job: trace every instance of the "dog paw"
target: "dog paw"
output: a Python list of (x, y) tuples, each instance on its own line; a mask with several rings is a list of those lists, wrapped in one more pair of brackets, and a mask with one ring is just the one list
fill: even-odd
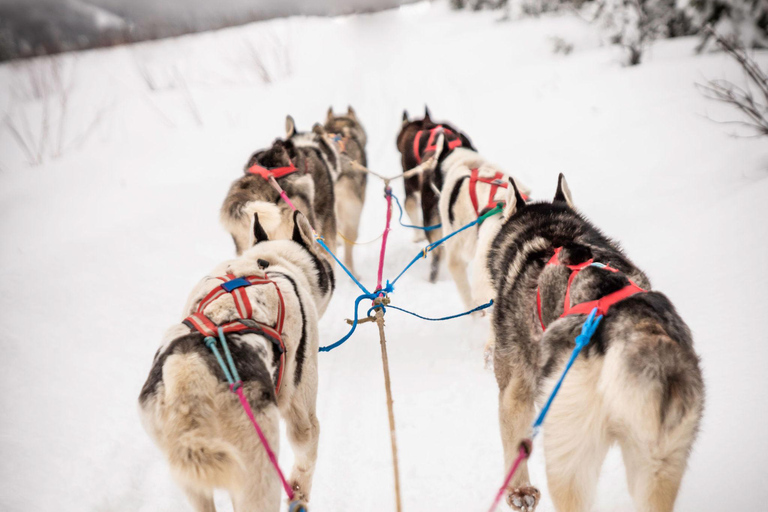
[(294, 493), (294, 501), (306, 501), (307, 497), (303, 491), (302, 487), (296, 480), (292, 480), (290, 483), (291, 488)]
[(535, 510), (540, 498), (540, 492), (535, 487), (529, 486), (525, 486), (509, 490), (507, 497), (507, 503), (512, 509), (512, 510), (524, 512), (532, 512)]

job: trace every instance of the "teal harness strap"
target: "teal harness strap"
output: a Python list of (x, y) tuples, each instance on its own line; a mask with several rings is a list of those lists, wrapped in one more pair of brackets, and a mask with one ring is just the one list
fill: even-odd
[[(213, 353), (217, 360), (219, 365), (223, 371), (228, 382), (231, 385), (235, 383), (235, 381), (230, 373), (224, 360), (221, 355), (216, 346), (216, 338), (209, 336), (204, 339), (205, 344)], [(219, 329), (220, 334), (222, 329)], [(229, 352), (227, 348), (227, 355)]]

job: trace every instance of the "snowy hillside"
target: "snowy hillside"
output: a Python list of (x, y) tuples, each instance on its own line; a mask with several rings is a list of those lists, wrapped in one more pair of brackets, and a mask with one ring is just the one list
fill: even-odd
[[(735, 112), (703, 99), (693, 84), (715, 78), (743, 79), (737, 67), (723, 54), (693, 55), (694, 39), (665, 40), (652, 47), (641, 67), (622, 68), (616, 47), (602, 45), (595, 27), (570, 14), (499, 23), (491, 13), (450, 12), (443, 3), (422, 3), (378, 14), (331, 19), (289, 18), (171, 40), (66, 56), (67, 81), (73, 85), (66, 110), (51, 102), (48, 137), (39, 152), (43, 164), (32, 166), (6, 125), (0, 133), (0, 322), (4, 327), (0, 370), (1, 412), (0, 510), (11, 512), (63, 511), (136, 512), (191, 510), (169, 475), (166, 461), (139, 425), (136, 401), (164, 330), (177, 321), (191, 287), (218, 263), (234, 254), (231, 240), (218, 223), (218, 211), (229, 183), (239, 175), (249, 154), (283, 133), (284, 116), (291, 113), (302, 130), (323, 119), (328, 106), (354, 106), (367, 131), (369, 167), (385, 175), (400, 172), (395, 142), (403, 108), (420, 115), (426, 102), (435, 118), (450, 120), (469, 134), (479, 150), (532, 188), (534, 199), (553, 196), (558, 172), (566, 173), (577, 206), (609, 235), (621, 241), (630, 256), (672, 300), (693, 331), (708, 387), (705, 417), (678, 500), (678, 511), (764, 511), (768, 490), (763, 481), (768, 457), (766, 371), (768, 336), (761, 326), (768, 305), (768, 267), (763, 260), (768, 244), (768, 146), (765, 139), (730, 137), (736, 128), (710, 120), (733, 120)], [(503, 476), (495, 378), (481, 363), (488, 318), (429, 323), (390, 310), (387, 326), (405, 511), (486, 511)], [(363, 325), (348, 343), (320, 357), (320, 451), (311, 504), (312, 511), (373, 512), (394, 510), (390, 449), (378, 337), (372, 325)], [(435, 286), (427, 283), (428, 264), (420, 262), (401, 281), (392, 303), (432, 317), (461, 312), (461, 302), (445, 268)], [(0, 67), (0, 107), (16, 125), (40, 129), (42, 107), (27, 95), (29, 76), (18, 65)], [(604, 465), (595, 511), (632, 511), (619, 452), (613, 451)], [(321, 344), (332, 343), (345, 334), (357, 288), (343, 276), (321, 325)], [(398, 225), (392, 230), (384, 275), (392, 277), (422, 248)], [(372, 177), (363, 216), (361, 241), (377, 237), (384, 225), (382, 186)], [(541, 512), (553, 511), (546, 487), (542, 449), (537, 444), (531, 463), (532, 482), (542, 490)], [(359, 272), (373, 286), (378, 244), (357, 247)], [(574, 45), (571, 55), (554, 54), (555, 37)], [(279, 460), (287, 466), (293, 458), (284, 438)], [(216, 505), (230, 511), (228, 500), (221, 494)], [(756, 56), (768, 68), (768, 53)]]

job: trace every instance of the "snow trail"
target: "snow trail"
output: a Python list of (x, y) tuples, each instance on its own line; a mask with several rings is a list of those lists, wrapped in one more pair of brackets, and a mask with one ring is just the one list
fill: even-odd
[[(609, 235), (621, 241), (628, 254), (672, 300), (692, 329), (708, 386), (705, 417), (678, 500), (678, 510), (760, 510), (768, 497), (762, 478), (768, 458), (768, 438), (763, 433), (768, 406), (763, 396), (768, 339), (760, 322), (768, 305), (768, 267), (759, 259), (767, 247), (768, 148), (762, 140), (729, 137), (727, 128), (706, 118), (732, 119), (730, 110), (702, 99), (692, 84), (723, 76), (739, 81), (738, 68), (721, 54), (693, 56), (694, 38), (659, 42), (637, 69), (618, 66), (618, 49), (601, 45), (596, 29), (567, 14), (497, 24), (492, 13), (451, 13), (443, 3), (423, 3), (373, 15), (325, 19), (296, 17), (159, 42), (78, 54), (75, 102), (114, 100), (110, 113), (95, 138), (39, 167), (29, 168), (6, 132), (0, 136), (0, 234), (0, 320), (6, 326), (0, 383), (2, 390), (0, 508), (9, 511), (188, 511), (184, 498), (170, 478), (166, 462), (140, 427), (135, 402), (163, 331), (179, 320), (186, 295), (201, 276), (234, 253), (231, 240), (218, 223), (218, 206), (250, 154), (282, 134), (285, 114), (293, 115), (301, 131), (324, 119), (327, 108), (353, 105), (368, 133), (369, 166), (389, 176), (401, 172), (395, 142), (403, 108), (420, 117), (426, 102), (435, 118), (448, 120), (469, 134), (479, 151), (532, 187), (534, 199), (554, 196), (558, 172), (566, 173), (577, 207)], [(405, 510), (486, 511), (503, 476), (495, 376), (482, 368), (488, 318), (427, 322), (390, 309), (386, 323)], [(394, 511), (390, 445), (378, 337), (374, 325), (362, 325), (347, 344), (320, 357), (318, 415), (321, 425), (320, 450), (311, 504), (313, 511)], [(394, 304), (433, 318), (463, 311), (461, 302), (445, 268), (437, 284), (427, 283), (428, 263), (416, 263), (391, 295)], [(204, 124), (197, 127), (180, 89), (147, 93), (134, 59), (147, 57), (163, 71), (169, 62), (183, 72)], [(346, 333), (357, 287), (339, 272), (337, 291), (321, 323), (321, 345), (333, 343)], [(632, 510), (619, 453), (612, 450), (604, 466), (595, 511)], [(420, 249), (407, 230), (394, 223), (388, 244), (383, 278), (392, 278)], [(378, 237), (385, 224), (383, 185), (371, 176), (359, 239)], [(261, 84), (244, 63), (243, 42), (248, 38), (275, 49), (267, 64), (273, 72), (273, 84)], [(368, 287), (375, 283), (379, 244), (357, 247), (357, 267)], [(532, 481), (542, 489), (541, 512), (554, 510), (547, 494), (542, 449), (537, 442), (530, 463)], [(575, 44), (569, 57), (551, 53), (554, 35)], [(14, 80), (14, 66), (0, 66), (0, 86)], [(289, 468), (293, 457), (284, 437), (279, 462)], [(216, 506), (230, 511), (226, 497), (219, 494)], [(768, 53), (760, 52), (757, 61), (768, 66)], [(394, 182), (394, 192), (403, 198), (401, 183)], [(414, 48), (430, 48), (428, 59)]]

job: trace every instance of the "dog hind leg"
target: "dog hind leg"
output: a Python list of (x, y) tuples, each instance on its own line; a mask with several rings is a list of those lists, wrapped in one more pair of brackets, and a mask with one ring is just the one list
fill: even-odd
[(216, 512), (216, 510), (213, 499), (213, 495), (211, 491), (206, 491), (190, 487), (191, 486), (184, 486), (184, 490), (190, 503), (196, 512)]
[[(602, 404), (595, 390), (602, 365), (598, 362), (585, 362), (579, 359), (569, 373), (549, 411), (544, 430), (544, 444), (548, 489), (558, 512), (587, 512), (592, 505), (602, 465), (612, 441), (607, 432)], [(558, 378), (562, 369), (553, 372), (553, 378)], [(544, 386), (547, 397), (552, 386)]]
[[(499, 417), (505, 463), (504, 468), (505, 474), (519, 454), (520, 443), (527, 435), (534, 416), (533, 390), (532, 383), (528, 382), (517, 376), (513, 376), (499, 395)], [(527, 512), (533, 512), (539, 500), (540, 494), (538, 490), (531, 486), (527, 466), (527, 462), (523, 459), (507, 490), (507, 502), (512, 509)], [(497, 361), (497, 365), (504, 364)]]
[(467, 310), (473, 307), (471, 290), (467, 272), (467, 264), (460, 256), (458, 247), (452, 247), (446, 246), (445, 250), (447, 254), (448, 264), (449, 270), (455, 282), (464, 305)]
[[(288, 437), (294, 452), (294, 463), (289, 480), (299, 498), (309, 500), (317, 456), (320, 426), (315, 411), (316, 392), (307, 392), (311, 385), (303, 389), (297, 389), (293, 397), (288, 411), (285, 416)], [(310, 384), (305, 382), (301, 384)]]

